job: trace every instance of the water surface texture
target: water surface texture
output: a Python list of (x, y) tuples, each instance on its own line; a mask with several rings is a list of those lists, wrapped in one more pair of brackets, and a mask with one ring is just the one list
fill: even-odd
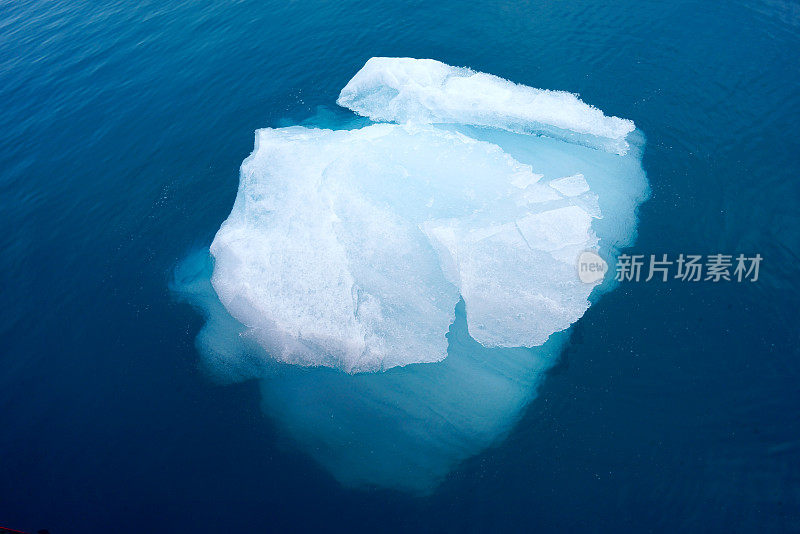
[[(557, 2), (410, 3), (370, 2), (88, 2), (0, 1), (0, 368), (0, 525), (29, 531), (74, 532), (254, 532), (282, 529), (625, 531), (788, 531), (800, 529), (800, 341), (798, 269), (800, 174), (800, 8), (793, 2)], [(209, 245), (236, 197), (239, 164), (252, 151), (254, 129), (292, 125), (330, 112), (342, 86), (373, 56), (434, 58), (535, 87), (571, 91), (608, 114), (632, 120), (647, 139), (643, 162), (652, 196), (639, 210), (638, 240), (630, 252), (642, 254), (761, 254), (764, 258), (758, 283), (626, 282), (594, 304), (570, 331), (558, 360), (504, 440), (454, 467), (435, 491), (423, 497), (390, 489), (345, 487), (307, 455), (261, 403), (270, 401), (255, 380), (222, 383), (206, 372), (194, 343), (204, 319), (169, 290), (177, 266), (193, 252)]]

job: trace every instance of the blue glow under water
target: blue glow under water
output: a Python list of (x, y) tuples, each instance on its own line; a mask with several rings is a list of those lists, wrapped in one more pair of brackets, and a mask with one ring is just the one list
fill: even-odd
[[(795, 3), (767, 0), (727, 3), (490, 2), (472, 6), (446, 1), (433, 4), (374, 2), (304, 3), (224, 2), (19, 2), (0, 1), (0, 428), (0, 526), (68, 532), (236, 532), (287, 528), (497, 530), (793, 530), (800, 529), (800, 371), (798, 174), (800, 170), (800, 9)], [(387, 490), (346, 490), (293, 445), (261, 410), (258, 384), (217, 385), (200, 369), (193, 340), (203, 320), (190, 307), (175, 302), (166, 287), (176, 264), (192, 250), (207, 245), (235, 199), (239, 164), (251, 150), (255, 128), (296, 123), (329, 103), (370, 56), (432, 57), (537, 87), (572, 91), (609, 114), (632, 119), (648, 138), (644, 161), (653, 196), (641, 209), (637, 253), (760, 253), (765, 259), (756, 284), (626, 283), (597, 303), (575, 326), (561, 360), (506, 441), (457, 467), (433, 495), (421, 498)]]

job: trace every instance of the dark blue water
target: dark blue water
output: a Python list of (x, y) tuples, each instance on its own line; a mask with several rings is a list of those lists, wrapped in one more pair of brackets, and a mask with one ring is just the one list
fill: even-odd
[[(743, 2), (505, 2), (461, 3), (186, 1), (102, 2), (0, 0), (0, 471), (0, 526), (53, 532), (253, 532), (290, 529), (369, 530), (800, 531), (800, 254), (800, 139), (800, 5), (778, 0)], [(765, 258), (758, 283), (628, 283), (602, 298), (573, 329), (571, 343), (509, 439), (458, 467), (433, 496), (422, 498), (386, 490), (346, 490), (291, 444), (261, 411), (256, 382), (219, 386), (200, 370), (193, 341), (203, 319), (171, 297), (167, 287), (174, 266), (191, 250), (208, 244), (235, 199), (239, 164), (252, 149), (254, 129), (302, 119), (331, 104), (342, 87), (370, 56), (429, 57), (491, 73), (531, 86), (574, 91), (609, 114), (632, 119), (647, 136), (644, 164), (654, 194), (641, 209), (637, 253), (759, 253)]]

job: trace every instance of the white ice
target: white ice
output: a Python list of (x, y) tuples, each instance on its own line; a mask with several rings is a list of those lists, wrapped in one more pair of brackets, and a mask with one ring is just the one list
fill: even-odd
[(240, 191), (232, 212), (210, 246), (216, 262), (212, 281), (222, 303), (275, 358), (290, 363), (336, 367), (349, 372), (383, 370), (399, 365), (440, 361), (447, 355), (446, 334), (459, 298), (465, 299), (470, 334), (486, 346), (539, 346), (553, 333), (567, 328), (585, 312), (593, 285), (582, 284), (575, 275), (576, 255), (598, 245), (589, 214), (553, 189), (529, 165), (520, 163), (494, 144), (430, 126), (378, 124), (355, 130), (328, 130), (297, 127), (258, 130), (255, 151), (242, 165)]
[(517, 84), (493, 75), (453, 66), (429, 59), (375, 57), (370, 59), (342, 90), (337, 103), (375, 121), (446, 123), (466, 124), (498, 128), (521, 133), (537, 133), (556, 134), (570, 140), (603, 147), (624, 154), (629, 147), (625, 137), (636, 129), (632, 121), (605, 115), (602, 111), (583, 102), (574, 94), (562, 91), (543, 90)]

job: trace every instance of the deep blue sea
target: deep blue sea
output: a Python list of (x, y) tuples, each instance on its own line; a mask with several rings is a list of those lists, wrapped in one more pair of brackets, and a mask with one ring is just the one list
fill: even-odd
[[(800, 22), (800, 3), (788, 0), (756, 0), (725, 2), (577, 1), (389, 2), (385, 0), (325, 2), (230, 0), (118, 1), (0, 0), (0, 526), (32, 532), (75, 533), (335, 531), (738, 532), (800, 531)], [(653, 194), (641, 207), (636, 254), (762, 254), (761, 276), (756, 283), (628, 282), (601, 298), (572, 329), (569, 344), (506, 440), (459, 465), (432, 495), (418, 496), (387, 489), (346, 489), (293, 444), (261, 409), (261, 394), (255, 380), (222, 386), (203, 372), (194, 341), (203, 321), (197, 311), (174, 298), (168, 287), (176, 266), (189, 252), (208, 245), (236, 198), (239, 164), (252, 151), (254, 129), (302, 121), (332, 103), (347, 82), (372, 55), (429, 58), (494, 74), (530, 86), (570, 91), (609, 114), (632, 119), (647, 138), (643, 162)]]

